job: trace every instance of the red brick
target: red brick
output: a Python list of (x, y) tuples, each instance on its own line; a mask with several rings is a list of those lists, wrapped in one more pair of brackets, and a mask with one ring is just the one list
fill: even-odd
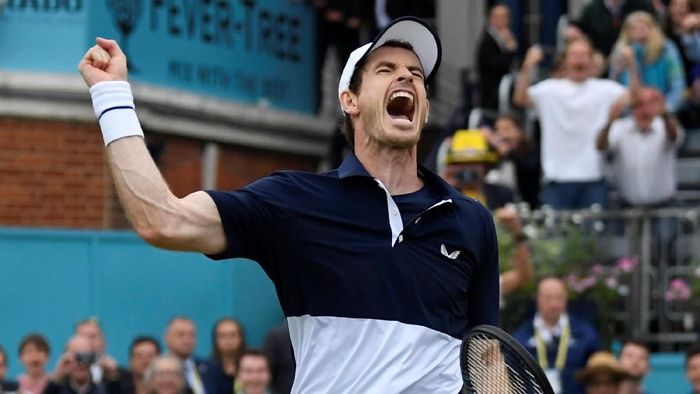
[[(114, 189), (100, 132), (95, 121), (89, 123), (8, 118), (0, 118), (0, 225), (75, 228), (130, 228)], [(313, 158), (239, 147), (222, 145), (218, 166), (218, 189), (231, 189), (240, 187), (279, 169), (315, 170), (318, 161)], [(182, 197), (201, 188), (202, 156), (203, 141), (149, 132), (149, 140), (163, 145), (158, 164), (163, 176), (175, 195)]]

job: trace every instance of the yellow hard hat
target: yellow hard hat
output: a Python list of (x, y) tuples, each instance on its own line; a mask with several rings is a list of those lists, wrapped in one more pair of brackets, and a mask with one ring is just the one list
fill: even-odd
[(455, 132), (451, 140), (446, 159), (447, 164), (464, 163), (496, 163), (499, 159), (498, 155), (495, 151), (491, 150), (485, 138), (480, 130), (476, 129), (460, 129)]

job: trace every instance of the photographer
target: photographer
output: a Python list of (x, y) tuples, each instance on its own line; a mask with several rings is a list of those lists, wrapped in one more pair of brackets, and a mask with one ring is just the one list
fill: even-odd
[(68, 341), (65, 352), (59, 359), (54, 373), (43, 394), (119, 394), (120, 388), (116, 362), (110, 358), (103, 358), (100, 363), (104, 374), (102, 382), (97, 384), (93, 383), (90, 368), (98, 356), (92, 350), (89, 340), (83, 336), (74, 336)]
[(480, 130), (457, 130), (452, 137), (447, 138), (442, 144), (438, 156), (438, 172), (446, 182), (461, 191), (464, 195), (479, 201), (491, 210), (495, 210), (503, 207), (507, 204), (513, 202), (513, 191), (506, 187), (486, 182), (486, 176), (489, 170), (498, 163), (499, 157), (497, 153), (489, 148), (486, 138)]

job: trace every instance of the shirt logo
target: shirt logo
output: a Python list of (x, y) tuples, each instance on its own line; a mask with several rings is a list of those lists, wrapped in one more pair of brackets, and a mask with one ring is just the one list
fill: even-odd
[(460, 251), (458, 250), (454, 251), (450, 253), (449, 254), (444, 244), (441, 244), (441, 254), (453, 260), (457, 259), (458, 255), (459, 257)]

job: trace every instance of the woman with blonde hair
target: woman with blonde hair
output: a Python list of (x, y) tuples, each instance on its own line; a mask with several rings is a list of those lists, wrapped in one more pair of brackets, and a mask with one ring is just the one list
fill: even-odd
[(659, 89), (665, 96), (667, 111), (676, 112), (682, 103), (685, 87), (685, 73), (682, 61), (677, 46), (665, 36), (659, 24), (651, 14), (641, 11), (630, 13), (624, 22), (621, 33), (611, 56), (611, 78), (626, 85), (630, 84), (628, 71), (621, 66), (624, 53), (631, 51), (634, 56), (640, 80), (643, 85)]

